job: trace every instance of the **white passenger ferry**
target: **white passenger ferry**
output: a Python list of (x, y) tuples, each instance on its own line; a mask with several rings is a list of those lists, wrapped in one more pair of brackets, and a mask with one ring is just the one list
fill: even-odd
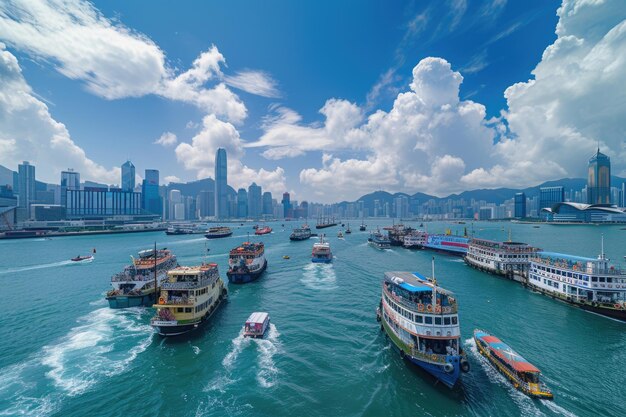
[(427, 241), (428, 235), (425, 231), (419, 230), (413, 230), (404, 236), (403, 243), (403, 247), (410, 249), (423, 249)]
[(542, 293), (580, 307), (580, 308), (620, 320), (626, 321), (626, 271), (610, 263), (602, 252), (596, 259), (549, 252), (539, 252), (531, 258), (528, 285), (533, 289)]
[(531, 246), (525, 243), (508, 241), (506, 242), (501, 242), (484, 239), (472, 238), (469, 243), (465, 261), (468, 265), (480, 270), (499, 275), (512, 279), (516, 276), (522, 277), (525, 282), (527, 277), (530, 264), (530, 258), (536, 254), (540, 249)]

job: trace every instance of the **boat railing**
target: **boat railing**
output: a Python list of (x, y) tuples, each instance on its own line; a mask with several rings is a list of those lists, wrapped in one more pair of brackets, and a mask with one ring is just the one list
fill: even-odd
[[(448, 305), (442, 306), (437, 306), (433, 308), (431, 303), (426, 304), (422, 303), (416, 303), (396, 294), (392, 293), (383, 285), (383, 289), (387, 295), (399, 304), (406, 308), (416, 312), (422, 313), (433, 314), (431, 313), (440, 314), (452, 314), (458, 312), (458, 307), (456, 303)], [(436, 307), (440, 307), (440, 311), (438, 312)]]
[(617, 266), (611, 266), (607, 268), (604, 268), (597, 264), (595, 260), (591, 261), (572, 261), (564, 259), (555, 259), (536, 256), (530, 259), (533, 262), (558, 268), (569, 269), (580, 273), (604, 275), (621, 275), (626, 277), (626, 270), (623, 269)]
[(421, 351), (417, 349), (413, 346), (411, 346), (411, 355), (422, 360), (427, 361), (432, 363), (445, 364), (446, 362), (446, 355), (444, 355), (433, 353), (429, 353)]
[(113, 275), (111, 279), (112, 282), (135, 281), (149, 281), (154, 279), (154, 275), (127, 274), (129, 273), (120, 273)]
[(162, 289), (170, 290), (185, 289), (193, 289), (197, 287), (205, 285), (204, 284), (204, 282), (182, 282), (179, 281), (175, 282), (167, 282), (162, 284)]
[(169, 296), (166, 301), (165, 304), (172, 305), (191, 305), (195, 303), (195, 297), (191, 296), (192, 297), (185, 297)]

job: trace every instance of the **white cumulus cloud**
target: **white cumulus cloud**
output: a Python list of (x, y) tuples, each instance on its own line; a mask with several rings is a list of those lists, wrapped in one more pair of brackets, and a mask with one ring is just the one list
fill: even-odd
[(160, 145), (167, 147), (175, 145), (178, 141), (177, 136), (173, 133), (169, 132), (165, 132), (154, 142), (152, 143)]

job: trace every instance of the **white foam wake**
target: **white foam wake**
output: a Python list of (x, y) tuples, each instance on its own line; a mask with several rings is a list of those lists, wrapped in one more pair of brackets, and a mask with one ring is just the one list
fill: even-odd
[(337, 283), (336, 285), (337, 278), (332, 264), (310, 263), (303, 268), (303, 274), (300, 281), (308, 288), (315, 290), (332, 290), (337, 289)]
[(257, 346), (259, 354), (259, 370), (257, 373), (257, 380), (262, 387), (267, 388), (272, 387), (276, 382), (279, 371), (275, 365), (273, 357), (280, 352), (280, 343), (278, 339), (280, 335), (274, 324), (271, 324), (265, 339), (253, 339)]
[(21, 272), (40, 269), (51, 268), (63, 266), (75, 263), (69, 260), (68, 260), (56, 262), (51, 263), (34, 265), (14, 268), (10, 268), (0, 271), (0, 275), (5, 274)]

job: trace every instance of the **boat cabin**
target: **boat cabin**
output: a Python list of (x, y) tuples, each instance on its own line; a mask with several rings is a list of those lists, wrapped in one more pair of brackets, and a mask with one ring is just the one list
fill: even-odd
[(244, 337), (262, 338), (266, 332), (269, 326), (270, 320), (269, 314), (265, 312), (255, 312), (250, 315), (245, 324), (244, 329)]

